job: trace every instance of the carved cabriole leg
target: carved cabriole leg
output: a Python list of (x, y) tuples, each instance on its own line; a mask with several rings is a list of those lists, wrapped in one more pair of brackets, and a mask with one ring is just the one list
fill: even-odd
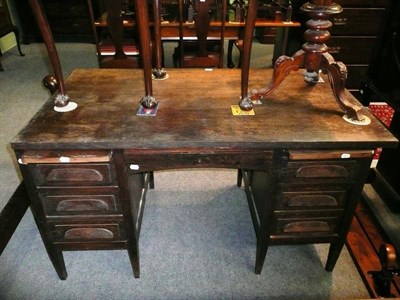
[(249, 94), (249, 97), (253, 100), (258, 100), (272, 93), (283, 81), (287, 77), (291, 71), (295, 71), (302, 67), (304, 62), (305, 52), (302, 50), (300, 50), (295, 53), (293, 57), (283, 56), (279, 57), (275, 63), (273, 75), (271, 80), (269, 84), (265, 88), (252, 90)]
[[(293, 57), (282, 56), (278, 58), (274, 66), (274, 71), (273, 76), (269, 84), (264, 88), (252, 90), (247, 97), (243, 88), (247, 88), (248, 74), (248, 65), (244, 65), (242, 72), (242, 97), (239, 105), (244, 110), (248, 110), (252, 108), (252, 101), (258, 100), (272, 93), (289, 74), (293, 70), (297, 70), (300, 68), (305, 68), (304, 77), (305, 81), (310, 84), (315, 84), (320, 70), (328, 74), (330, 84), (339, 107), (344, 111), (344, 119), (352, 124), (363, 125), (369, 125), (370, 119), (361, 113), (361, 107), (352, 103), (346, 99), (344, 91), (347, 72), (345, 65), (340, 62), (336, 62), (328, 52), (328, 48), (325, 43), (331, 37), (328, 29), (332, 27), (332, 23), (328, 20), (330, 16), (342, 12), (342, 7), (331, 0), (315, 0), (304, 3), (301, 9), (309, 14), (312, 18), (306, 23), (308, 30), (303, 34), (306, 42), (299, 51), (295, 53)], [(254, 16), (248, 17), (247, 22), (252, 21)], [(248, 45), (244, 45), (244, 49), (250, 48)], [(244, 41), (249, 44), (249, 39)], [(245, 64), (248, 61), (244, 60)]]
[(362, 121), (366, 118), (361, 112), (361, 107), (350, 102), (346, 98), (344, 93), (345, 87), (345, 82), (347, 78), (347, 69), (345, 65), (341, 62), (336, 62), (332, 56), (328, 53), (324, 53), (322, 57), (322, 71), (328, 74), (329, 81), (335, 97), (338, 104), (345, 113), (345, 116), (350, 119), (357, 121)]

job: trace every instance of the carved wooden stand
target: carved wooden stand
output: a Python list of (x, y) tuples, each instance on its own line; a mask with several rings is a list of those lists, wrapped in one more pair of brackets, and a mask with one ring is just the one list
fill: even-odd
[[(328, 53), (328, 47), (324, 44), (331, 37), (328, 29), (332, 27), (332, 23), (328, 19), (331, 15), (339, 13), (343, 10), (340, 5), (332, 2), (332, 0), (314, 0), (304, 4), (301, 9), (309, 14), (312, 18), (306, 24), (309, 28), (304, 35), (306, 41), (301, 50), (297, 51), (292, 57), (284, 56), (279, 57), (275, 63), (273, 76), (271, 81), (265, 88), (254, 90), (247, 94), (247, 87), (248, 75), (242, 74), (242, 97), (239, 105), (244, 110), (251, 110), (253, 106), (252, 100), (258, 100), (272, 93), (289, 74), (293, 70), (297, 70), (300, 68), (305, 68), (304, 76), (307, 83), (314, 84), (318, 81), (318, 74), (320, 70), (328, 76), (333, 92), (338, 104), (345, 114), (344, 118), (348, 121), (355, 124), (366, 125), (369, 119), (361, 113), (361, 107), (352, 103), (346, 99), (344, 91), (347, 74), (346, 66), (341, 62), (336, 62), (332, 56)], [(245, 35), (245, 42), (250, 44), (250, 37), (246, 35), (251, 33), (253, 28), (247, 29), (248, 25), (254, 27), (255, 17), (255, 13), (250, 12), (256, 8), (257, 0), (254, 0), (249, 2), (249, 12), (247, 16)], [(241, 63), (243, 67), (242, 73), (248, 73), (249, 61), (245, 61)], [(247, 45), (247, 50), (250, 54), (251, 45)], [(249, 60), (249, 55), (243, 55), (243, 58)]]

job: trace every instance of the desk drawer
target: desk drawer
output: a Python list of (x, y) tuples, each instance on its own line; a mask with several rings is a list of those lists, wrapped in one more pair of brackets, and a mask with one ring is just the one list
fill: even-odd
[(327, 187), (326, 190), (307, 190), (303, 189), (299, 191), (291, 191), (285, 190), (279, 193), (277, 205), (275, 210), (304, 210), (327, 209), (334, 209), (343, 208), (345, 204), (346, 200), (346, 190), (330, 190)]
[(59, 242), (83, 242), (110, 241), (115, 241), (123, 239), (126, 239), (126, 235), (119, 223), (95, 223), (79, 224), (51, 223), (50, 228), (54, 241)]
[(204, 149), (201, 151), (194, 151), (182, 149), (164, 149), (162, 150), (128, 150), (124, 153), (126, 161), (128, 161), (134, 169), (143, 172), (153, 170), (176, 168), (199, 168), (212, 167), (229, 168), (242, 169), (265, 170), (271, 166), (272, 162), (272, 150), (266, 150), (255, 149), (245, 150), (210, 149)]
[(314, 233), (319, 234), (328, 234), (337, 233), (344, 212), (343, 208), (334, 210), (305, 211), (285, 212), (274, 212), (274, 224), (272, 230), (272, 234), (276, 235), (277, 234), (310, 234)]
[(336, 61), (341, 61), (346, 64), (368, 64), (373, 51), (373, 49), (376, 43), (376, 37), (345, 36), (333, 36), (327, 43), (329, 53), (334, 57)]
[(115, 173), (110, 164), (103, 163), (105, 164), (42, 164), (30, 165), (37, 186), (66, 186), (105, 185), (110, 185), (115, 183), (116, 181)]
[(379, 34), (380, 26), (377, 26), (377, 20), (382, 20), (384, 16), (385, 12), (385, 8), (344, 8), (342, 13), (335, 15), (332, 19), (333, 26), (330, 30), (332, 36), (337, 35), (364, 35), (375, 36)]
[(98, 188), (92, 188), (78, 189), (74, 188), (66, 189), (39, 189), (39, 195), (47, 216), (63, 216), (70, 215), (68, 216), (81, 215), (107, 215), (114, 214), (121, 211), (119, 199), (118, 190), (113, 188)]
[(299, 235), (322, 234), (332, 234), (338, 232), (338, 219), (333, 217), (329, 218), (325, 218), (305, 219), (279, 219), (275, 222), (274, 227), (272, 231), (272, 235)]
[(358, 162), (353, 160), (349, 161), (326, 161), (289, 161), (286, 166), (281, 172), (279, 177), (282, 182), (315, 182), (319, 181), (322, 182), (326, 181), (345, 182), (350, 182), (356, 178), (359, 167)]

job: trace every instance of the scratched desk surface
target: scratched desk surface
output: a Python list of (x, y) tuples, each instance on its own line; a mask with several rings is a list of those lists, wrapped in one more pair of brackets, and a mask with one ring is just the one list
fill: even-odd
[[(376, 147), (395, 147), (397, 141), (384, 126), (371, 115), (366, 107), (363, 112), (373, 121), (367, 126), (357, 126), (342, 120), (343, 113), (337, 104), (327, 81), (310, 86), (303, 81), (302, 71), (292, 72), (273, 94), (264, 99), (262, 105), (255, 106), (253, 116), (233, 116), (230, 107), (238, 103), (240, 95), (240, 69), (216, 69), (209, 71), (202, 69), (168, 69), (169, 79), (161, 81), (153, 81), (153, 94), (159, 102), (159, 109), (156, 117), (140, 117), (136, 115), (140, 100), (144, 95), (144, 87), (142, 70), (76, 69), (66, 81), (67, 95), (79, 105), (74, 111), (63, 113), (53, 111), (53, 99), (49, 99), (28, 124), (12, 141), (13, 149), (149, 149), (172, 148), (272, 148), (325, 149), (336, 148), (372, 149)], [(249, 89), (264, 87), (272, 78), (272, 69), (252, 69), (250, 72)], [(355, 100), (348, 92), (348, 96)]]

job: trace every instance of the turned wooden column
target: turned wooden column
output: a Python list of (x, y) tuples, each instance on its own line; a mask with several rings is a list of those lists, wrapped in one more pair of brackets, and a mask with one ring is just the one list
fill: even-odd
[(148, 10), (147, 1), (139, 0), (135, 0), (135, 5), (136, 19), (140, 40), (140, 51), (142, 59), (143, 70), (145, 87), (145, 94), (140, 102), (143, 107), (147, 109), (155, 108), (158, 104), (156, 100), (153, 96), (152, 81), (152, 59), (151, 44), (149, 22), (149, 17)]
[[(54, 77), (50, 76), (45, 77), (44, 81), (46, 85), (46, 80), (52, 78), (52, 83), (48, 84), (58, 87), (51, 90), (54, 92), (58, 91), (58, 93), (55, 97), (54, 102), (56, 108), (61, 108), (66, 107), (69, 103), (69, 97), (67, 96), (61, 66), (57, 50), (54, 41), (53, 36), (46, 17), (43, 10), (40, 0), (29, 0), (30, 5), (34, 16), (38, 25), (52, 65), (54, 73)], [(55, 82), (53, 81), (55, 76)]]
[(277, 59), (274, 66), (274, 71), (272, 79), (266, 87), (248, 92), (248, 77), (251, 45), (256, 15), (257, 4), (257, 0), (249, 0), (249, 7), (246, 22), (244, 44), (244, 48), (242, 60), (242, 94), (239, 104), (242, 110), (251, 110), (253, 107), (253, 102), (259, 100), (272, 93), (289, 74), (292, 70), (305, 69), (304, 76), (305, 81), (310, 84), (315, 84), (318, 80), (318, 75), (320, 70), (328, 76), (331, 87), (336, 100), (339, 106), (344, 112), (344, 119), (352, 124), (363, 125), (368, 125), (370, 121), (368, 117), (364, 116), (361, 112), (362, 107), (348, 100), (345, 94), (345, 84), (347, 76), (347, 67), (341, 62), (336, 62), (332, 56), (328, 53), (328, 48), (324, 43), (330, 39), (329, 29), (333, 26), (329, 19), (333, 15), (342, 12), (342, 7), (331, 0), (316, 0), (307, 2), (300, 8), (309, 14), (311, 18), (306, 24), (308, 28), (304, 35), (306, 42), (292, 57), (282, 56)]
[(316, 0), (305, 3), (301, 8), (302, 11), (307, 12), (311, 19), (305, 23), (308, 29), (304, 32), (304, 38), (307, 42), (301, 47), (305, 52), (304, 63), (303, 67), (308, 71), (305, 74), (305, 80), (309, 82), (318, 81), (318, 73), (321, 68), (322, 61), (321, 60), (323, 54), (328, 52), (328, 48), (325, 43), (330, 39), (330, 33), (328, 30), (333, 26), (329, 18), (334, 14), (342, 13), (342, 7), (331, 0)]
[(166, 79), (168, 77), (166, 71), (163, 67), (162, 63), (163, 57), (162, 45), (161, 34), (161, 4), (162, 0), (153, 0), (153, 12), (154, 40), (154, 44), (153, 49), (155, 56), (155, 66), (152, 70), (153, 79), (158, 80)]

